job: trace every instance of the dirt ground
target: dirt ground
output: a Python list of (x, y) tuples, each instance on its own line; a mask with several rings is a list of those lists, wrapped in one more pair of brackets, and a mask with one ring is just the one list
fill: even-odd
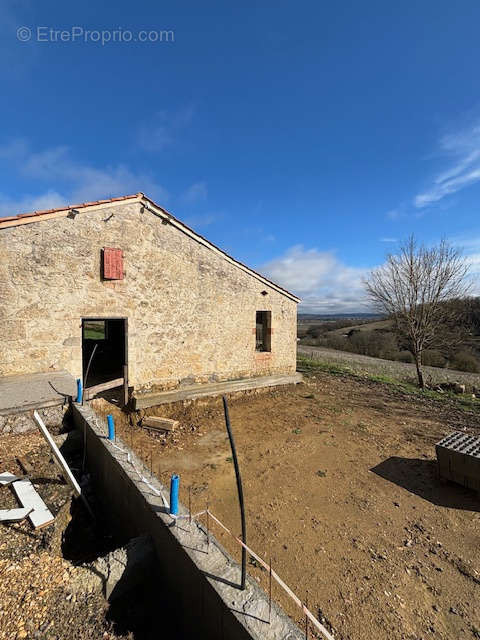
[[(8, 471), (20, 476), (25, 473), (16, 458), (20, 456), (32, 467), (30, 479), (55, 518), (55, 523), (34, 531), (29, 521), (0, 525), (0, 640), (81, 640), (111, 640), (123, 637), (113, 632), (113, 627), (106, 617), (108, 606), (101, 593), (83, 585), (85, 570), (75, 566), (74, 559), (89, 559), (89, 553), (94, 550), (96, 556), (104, 541), (92, 538), (92, 526), (82, 508), (72, 510), (72, 497), (70, 488), (65, 483), (51, 457), (49, 448), (38, 431), (17, 435), (0, 436), (0, 471)], [(0, 487), (0, 508), (16, 508), (18, 503), (10, 486)]]
[[(295, 387), (230, 400), (230, 413), (242, 470), (247, 512), (248, 543), (261, 557), (272, 559), (273, 567), (301, 599), (306, 598), (312, 611), (333, 628), (337, 639), (367, 640), (480, 638), (480, 497), (458, 485), (441, 485), (436, 476), (434, 443), (455, 428), (480, 433), (480, 417), (456, 407), (455, 403), (405, 395), (388, 385), (317, 372)], [(166, 484), (172, 471), (181, 474), (181, 500), (188, 505), (188, 486), (192, 485), (192, 511), (203, 509), (208, 497), (212, 511), (238, 534), (240, 530), (234, 475), (220, 398), (178, 409), (157, 407), (146, 413), (180, 418), (180, 429), (164, 438), (143, 429), (129, 427), (115, 408), (99, 398), (94, 404), (102, 413), (115, 412), (121, 435), (132, 445)], [(277, 587), (273, 595), (300, 624), (304, 623)], [(239, 548), (215, 527), (214, 534), (239, 559)], [(267, 573), (249, 562), (248, 571), (267, 587)]]

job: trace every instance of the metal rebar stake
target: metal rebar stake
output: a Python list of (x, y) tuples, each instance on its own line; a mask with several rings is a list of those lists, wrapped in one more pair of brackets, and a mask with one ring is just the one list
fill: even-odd
[(272, 562), (270, 557), (269, 570), (269, 624), (271, 623), (271, 619), (272, 599)]
[[(305, 612), (305, 639), (308, 640), (309, 625), (307, 612), (306, 614)], [(306, 593), (305, 604), (305, 606), (308, 610), (308, 589)]]
[(209, 535), (209, 502), (207, 497), (206, 519), (207, 537), (207, 554), (209, 551), (209, 546), (210, 542)]
[(191, 527), (192, 517), (191, 500), (191, 484), (189, 487), (189, 497), (188, 495), (189, 503), (189, 523)]

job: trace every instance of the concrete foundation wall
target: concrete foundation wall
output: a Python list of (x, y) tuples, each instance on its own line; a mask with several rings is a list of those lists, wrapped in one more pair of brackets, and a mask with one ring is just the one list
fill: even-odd
[[(125, 203), (94, 211), (82, 211), (74, 217), (63, 217), (0, 230), (0, 376), (65, 369), (75, 377), (82, 376), (81, 319), (87, 317), (128, 317), (129, 383), (139, 391), (175, 388), (180, 384), (211, 382), (254, 376), (294, 373), (296, 365), (296, 302), (223, 258), (137, 203)], [(104, 246), (123, 249), (125, 278), (119, 281), (106, 281), (101, 279), (101, 251)], [(272, 311), (271, 353), (255, 352), (255, 314), (257, 310)]]
[[(178, 604), (182, 615), (178, 617), (179, 637), (214, 640), (299, 640), (305, 636), (274, 603), (270, 625), (268, 621), (268, 598), (253, 579), (248, 579), (245, 592), (235, 588), (240, 579), (240, 568), (212, 536), (207, 554), (205, 531), (194, 521), (190, 527), (187, 518), (173, 526), (173, 520), (165, 511), (162, 499), (142, 481), (127, 459), (128, 446), (117, 439), (117, 449), (105, 438), (106, 426), (88, 406), (73, 405), (73, 417), (76, 427), (82, 431), (86, 428), (87, 464), (92, 477), (96, 494), (115, 526), (121, 527), (128, 536), (149, 535), (155, 547), (163, 583), (159, 589), (169, 593)], [(150, 477), (148, 472), (130, 451), (131, 459), (156, 490), (167, 492), (157, 480)], [(170, 612), (162, 610), (162, 601), (159, 605), (159, 635), (162, 629), (162, 616), (168, 616)], [(187, 513), (182, 506), (179, 513)]]

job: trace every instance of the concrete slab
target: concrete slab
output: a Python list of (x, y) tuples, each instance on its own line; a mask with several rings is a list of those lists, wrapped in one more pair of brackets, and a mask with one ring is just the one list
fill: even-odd
[(296, 384), (302, 381), (302, 375), (298, 372), (292, 375), (282, 375), (257, 377), (223, 382), (198, 385), (193, 385), (169, 391), (133, 395), (134, 409), (137, 410), (168, 403), (172, 403), (195, 398), (221, 395), (236, 392), (285, 385)]
[(7, 415), (34, 409), (61, 405), (68, 401), (69, 396), (76, 397), (76, 381), (67, 371), (57, 371), (55, 372), (39, 373), (15, 376), (11, 376), (0, 378), (0, 415)]

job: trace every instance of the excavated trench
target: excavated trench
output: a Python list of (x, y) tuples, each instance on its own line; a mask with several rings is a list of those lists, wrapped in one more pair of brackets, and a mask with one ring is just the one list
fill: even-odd
[[(43, 411), (48, 428), (80, 485), (94, 516), (89, 514), (81, 499), (74, 498), (52, 457), (50, 448), (30, 424), (31, 416), (24, 414), (13, 416), (10, 422), (15, 426), (21, 425), (23, 431), (0, 434), (0, 471), (8, 471), (19, 477), (26, 474), (54, 517), (54, 522), (42, 529), (34, 530), (28, 520), (0, 525), (0, 639), (65, 640), (73, 639), (94, 640), (101, 638), (105, 640), (152, 640), (163, 636), (179, 640), (183, 637), (174, 622), (181, 615), (163, 587), (156, 554), (147, 535), (130, 539), (121, 527), (112, 523), (84, 458), (82, 434), (74, 430), (69, 412), (57, 421)], [(14, 492), (6, 485), (0, 488), (0, 508), (14, 508), (18, 506)]]
[(99, 640), (148, 640), (161, 637), (177, 640), (194, 637), (198, 639), (263, 640), (267, 637), (295, 639), (301, 637), (300, 631), (275, 603), (270, 607), (268, 597), (249, 576), (244, 590), (239, 588), (240, 567), (202, 523), (194, 519), (187, 525), (188, 512), (182, 504), (177, 520), (170, 514), (163, 492), (167, 491), (122, 440), (108, 440), (106, 423), (87, 405), (72, 404), (61, 421), (50, 420), (47, 426), (80, 486), (88, 508), (80, 498), (72, 498), (72, 492), (53, 460), (52, 451), (37, 430), (20, 436), (0, 435), (0, 465), (15, 475), (21, 474), (20, 452), (32, 483), (54, 517), (54, 522), (41, 530), (33, 530), (28, 521), (12, 524), (9, 531), (0, 527), (0, 640), (32, 638), (36, 640)]
[(131, 638), (135, 640), (157, 640), (159, 635), (178, 640), (184, 638), (174, 621), (180, 613), (163, 586), (154, 549), (148, 535), (129, 539), (121, 528), (113, 526), (102, 503), (85, 462), (83, 452), (83, 443), (77, 432), (71, 431), (71, 437), (79, 446), (68, 448), (67, 460), (78, 481), (94, 515), (94, 521), (80, 499), (72, 499), (70, 507), (70, 518), (61, 535), (61, 553), (79, 572), (71, 587), (78, 593), (101, 593), (105, 601), (105, 625), (111, 638)]

